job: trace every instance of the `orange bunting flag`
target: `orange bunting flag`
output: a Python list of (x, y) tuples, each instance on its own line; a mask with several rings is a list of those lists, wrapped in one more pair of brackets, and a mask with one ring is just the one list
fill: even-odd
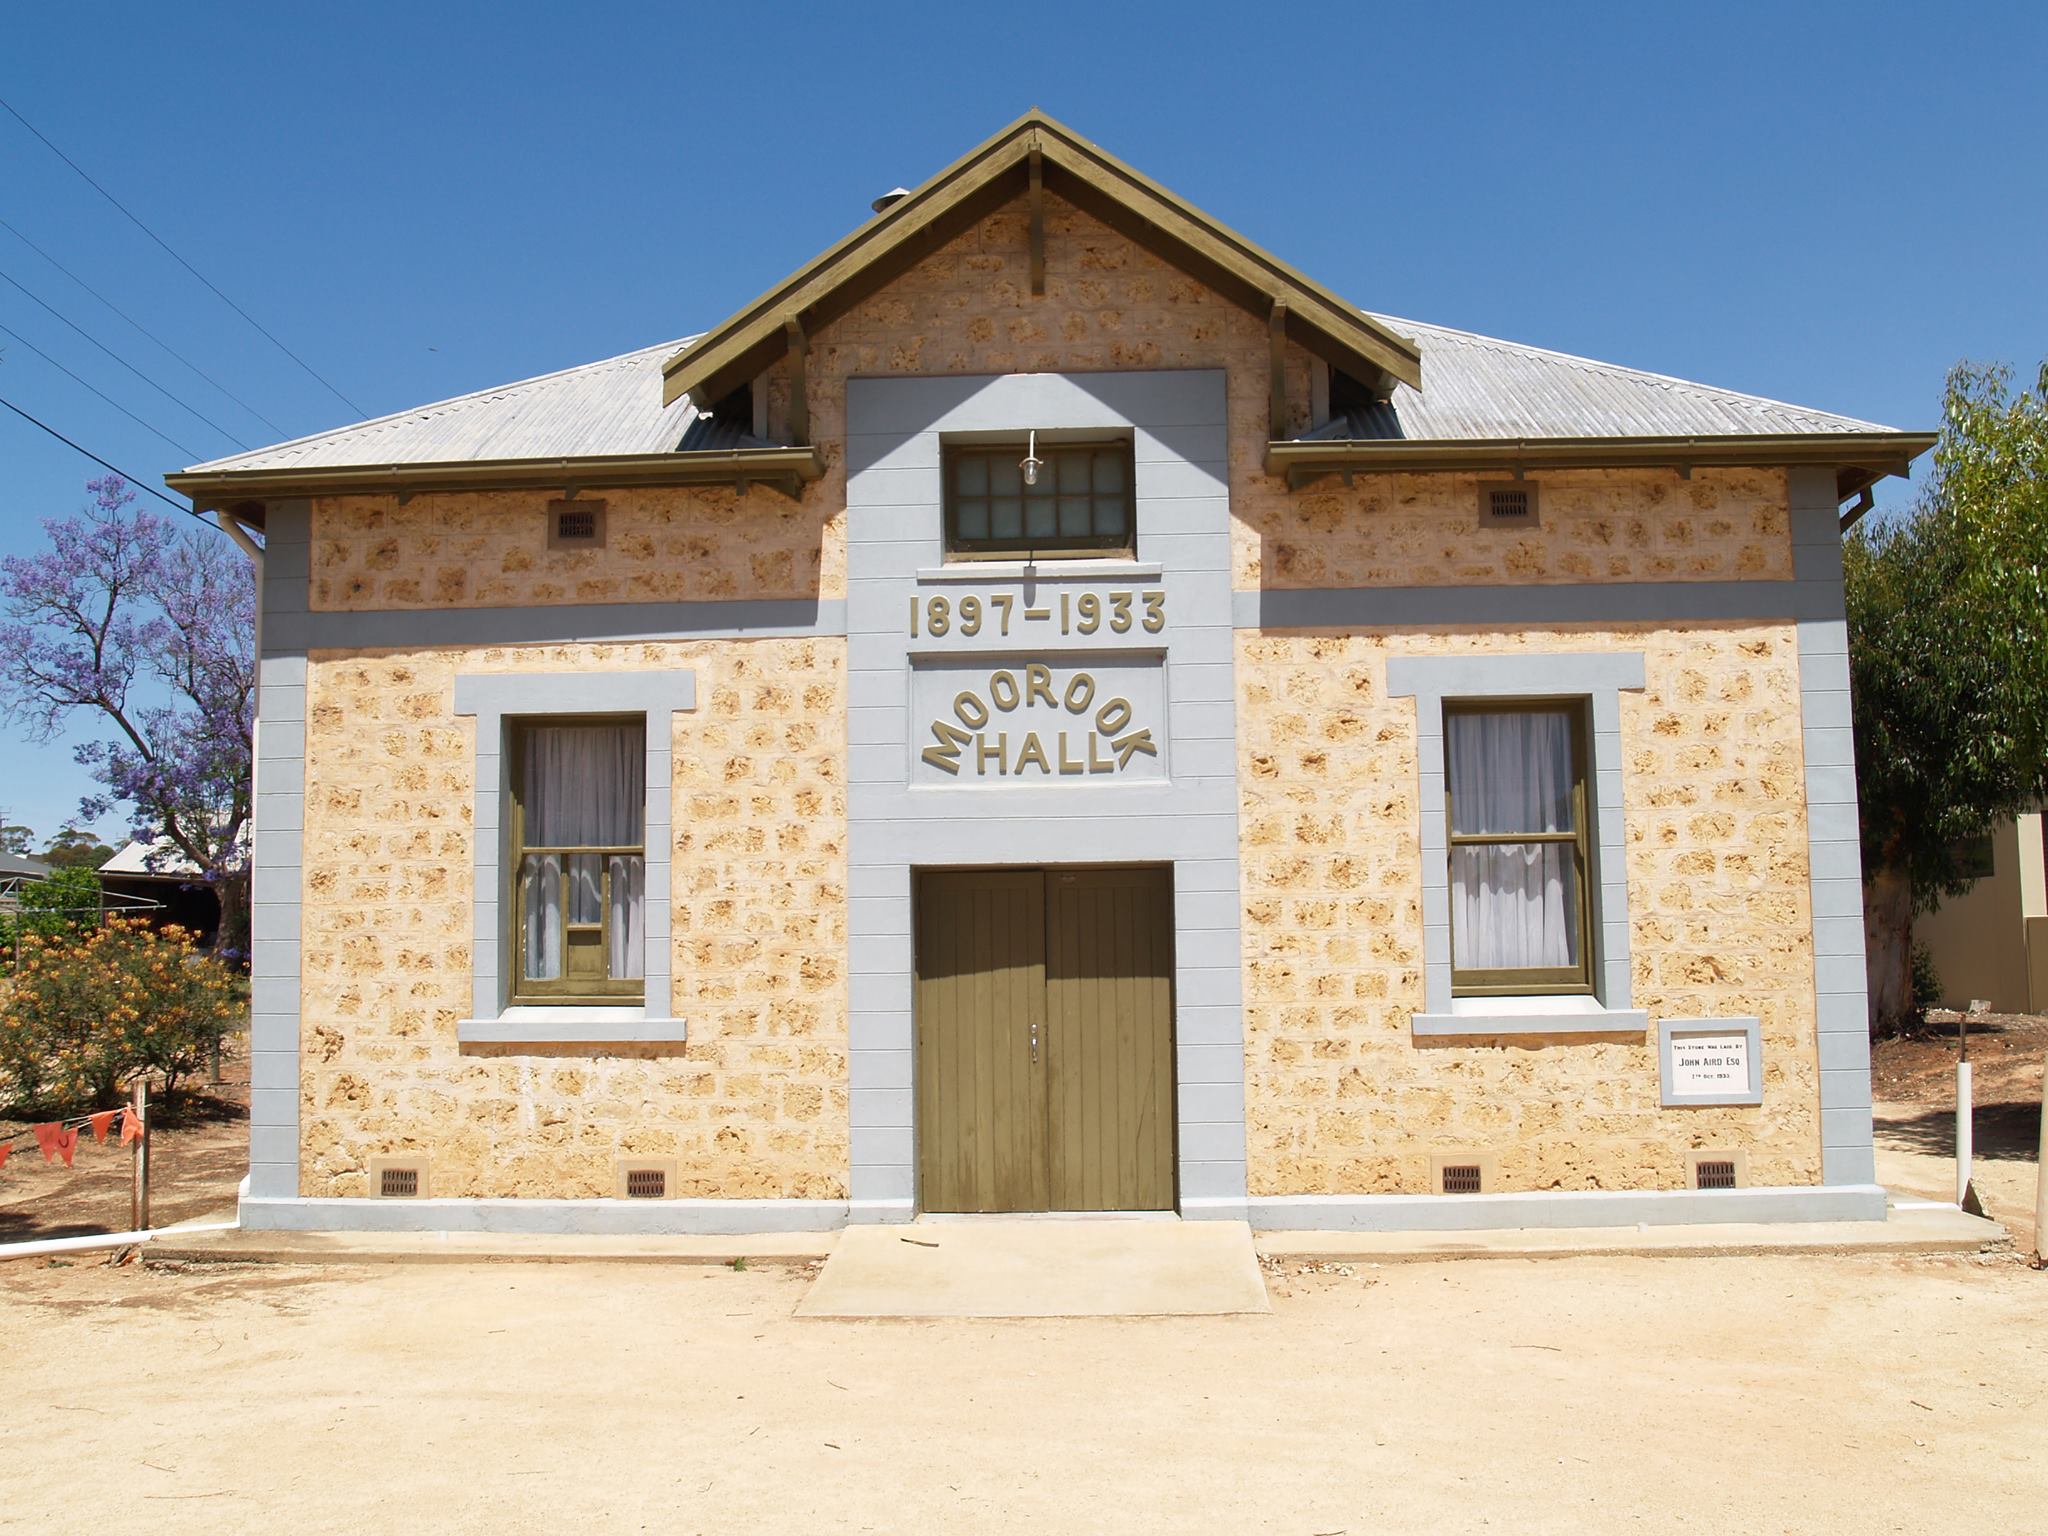
[(67, 1131), (58, 1123), (53, 1122), (34, 1126), (33, 1131), (47, 1163), (56, 1161), (60, 1156), (65, 1167), (73, 1166), (73, 1158), (79, 1138), (79, 1132), (75, 1129)]
[(91, 1115), (89, 1121), (96, 1143), (104, 1143), (114, 1119), (120, 1111), (108, 1110)]
[(5, 1142), (0, 1142), (0, 1168), (4, 1168), (5, 1164), (13, 1149), (11, 1143)]
[(142, 1120), (132, 1108), (125, 1108), (121, 1111), (122, 1125), (119, 1141), (122, 1146), (141, 1139), (143, 1133)]

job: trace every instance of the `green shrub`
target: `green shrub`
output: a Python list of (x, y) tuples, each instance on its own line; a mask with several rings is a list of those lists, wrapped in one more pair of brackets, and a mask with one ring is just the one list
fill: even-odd
[(47, 879), (22, 883), (17, 892), (18, 910), (0, 914), (0, 965), (10, 972), (16, 963), (17, 939), (35, 935), (48, 939), (86, 936), (98, 926), (102, 909), (102, 886), (95, 870), (82, 868), (56, 868)]
[(165, 1094), (174, 1093), (179, 1079), (202, 1068), (222, 1037), (240, 1025), (244, 1010), (232, 972), (197, 951), (189, 932), (171, 926), (157, 931), (139, 921), (110, 916), (86, 935), (23, 933), (20, 962), (0, 1003), (0, 1094), (18, 1106), (69, 1110), (118, 1103), (125, 1083), (144, 1071), (160, 1078)]

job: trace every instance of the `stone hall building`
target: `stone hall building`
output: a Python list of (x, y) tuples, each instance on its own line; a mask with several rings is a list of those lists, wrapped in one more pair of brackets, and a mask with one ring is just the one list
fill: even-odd
[(1286, 1228), (1441, 1228), (1877, 1217), (1839, 528), (1932, 437), (1361, 309), (1035, 111), (874, 215), (759, 299), (699, 335), (188, 469), (172, 485), (262, 539), (251, 1164), (245, 1226), (623, 1232), (813, 1229), (955, 1211), (1152, 1211)]

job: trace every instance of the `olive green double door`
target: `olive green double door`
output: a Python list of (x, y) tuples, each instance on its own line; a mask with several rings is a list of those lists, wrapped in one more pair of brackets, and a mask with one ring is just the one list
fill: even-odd
[(1171, 870), (1157, 867), (1067, 868), (921, 872), (916, 884), (916, 1107), (922, 1207), (935, 1212), (1166, 1210), (1175, 1206)]

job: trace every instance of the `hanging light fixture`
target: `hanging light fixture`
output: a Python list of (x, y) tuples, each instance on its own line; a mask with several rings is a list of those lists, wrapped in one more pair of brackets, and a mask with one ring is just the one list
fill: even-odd
[(1026, 486), (1036, 486), (1039, 471), (1043, 463), (1037, 456), (1035, 450), (1035, 429), (1030, 434), (1026, 457), (1021, 462), (1022, 479)]

